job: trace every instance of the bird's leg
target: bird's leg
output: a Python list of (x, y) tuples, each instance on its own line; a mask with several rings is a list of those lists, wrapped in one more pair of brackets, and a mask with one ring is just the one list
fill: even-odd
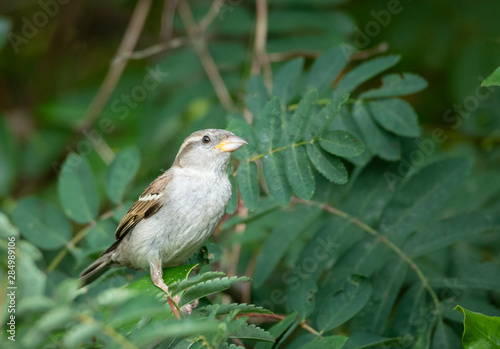
[(181, 300), (179, 296), (175, 296), (174, 299), (175, 304), (172, 303), (172, 299), (167, 285), (163, 282), (163, 273), (161, 263), (161, 259), (154, 262), (150, 262), (150, 275), (153, 282), (155, 286), (156, 286), (162, 290), (167, 294), (167, 299), (172, 311), (177, 318), (180, 319), (180, 316), (177, 303)]

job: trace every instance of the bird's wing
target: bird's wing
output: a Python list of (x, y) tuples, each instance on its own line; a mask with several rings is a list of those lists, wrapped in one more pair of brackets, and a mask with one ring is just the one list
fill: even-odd
[(171, 179), (171, 174), (167, 171), (152, 182), (144, 191), (136, 202), (132, 206), (121, 220), (115, 233), (115, 239), (120, 240), (128, 233), (142, 220), (148, 218), (160, 209), (164, 204), (166, 199), (164, 191)]

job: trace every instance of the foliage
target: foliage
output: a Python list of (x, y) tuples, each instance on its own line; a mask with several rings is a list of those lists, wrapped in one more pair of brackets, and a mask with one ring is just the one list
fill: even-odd
[(500, 67), (499, 67), (489, 76), (482, 82), (482, 86), (486, 86), (484, 87), (491, 86), (499, 86), (500, 84)]
[(500, 318), (495, 316), (491, 317), (478, 313), (470, 311), (459, 306), (454, 309), (463, 313), (464, 317), (464, 331), (462, 341), (464, 348), (489, 348), (500, 347), (500, 337), (498, 330), (500, 327)]
[[(492, 340), (499, 329), (500, 250), (500, 154), (498, 145), (498, 92), (493, 88), (495, 72), (480, 89), (462, 67), (493, 67), (471, 63), (472, 49), (457, 57), (458, 87), (447, 88), (441, 101), (434, 101), (444, 83), (428, 75), (424, 79), (421, 58), (441, 57), (440, 43), (451, 41), (438, 5), (439, 19), (426, 26), (427, 17), (415, 20), (424, 31), (437, 27), (433, 49), (414, 44), (405, 54), (380, 53), (382, 46), (359, 47), (357, 40), (365, 25), (355, 23), (351, 16), (367, 5), (357, 7), (345, 1), (273, 1), (266, 4), (268, 17), (254, 2), (181, 1), (173, 8), (154, 1), (135, 53), (119, 52), (110, 63), (130, 15), (140, 13), (130, 2), (74, 11), (60, 4), (45, 28), (37, 28), (36, 40), (12, 41), (34, 16), (29, 7), (21, 11), (10, 8), (8, 17), (0, 17), (0, 64), (11, 102), (22, 106), (21, 111), (7, 105), (3, 96), (0, 123), (0, 249), (3, 255), (12, 255), (9, 242), (15, 238), (15, 321), (17, 343), (8, 340), (9, 332), (1, 331), (2, 348), (21, 347), (200, 348), (362, 348), (396, 346), (404, 348), (456, 348), (461, 342), (466, 347), (475, 341)], [(182, 140), (194, 130), (210, 127), (227, 128), (249, 143), (235, 153), (229, 173), (234, 193), (222, 224), (204, 248), (183, 266), (164, 269), (164, 279), (181, 306), (200, 300), (192, 315), (174, 318), (164, 293), (152, 284), (148, 273), (124, 268), (112, 270), (85, 288), (79, 288), (78, 273), (114, 241), (114, 231), (120, 219), (147, 184), (171, 163)], [(424, 10), (389, 15), (391, 45), (402, 47), (400, 36), (414, 43), (402, 20)], [(91, 16), (95, 10), (105, 18), (92, 29), (66, 27), (74, 20)], [(128, 64), (115, 88), (101, 78), (124, 62)], [(6, 294), (14, 264), (1, 259), (2, 294)], [(2, 298), (1, 324), (9, 322), (8, 298)], [(460, 99), (467, 110), (452, 109), (448, 94)], [(481, 9), (462, 16), (488, 16), (487, 5), (476, 5)], [(27, 73), (34, 73), (28, 94), (18, 81), (28, 81)], [(82, 50), (88, 41), (95, 43), (92, 56)], [(442, 102), (453, 111), (440, 117)], [(63, 31), (80, 39), (61, 39)], [(91, 41), (93, 30), (99, 30), (99, 40)], [(107, 94), (101, 110), (96, 101)], [(386, 12), (372, 14), (383, 21)], [(20, 68), (19, 57), (30, 63)], [(263, 36), (261, 20), (268, 24)], [(109, 28), (114, 19), (119, 25)]]

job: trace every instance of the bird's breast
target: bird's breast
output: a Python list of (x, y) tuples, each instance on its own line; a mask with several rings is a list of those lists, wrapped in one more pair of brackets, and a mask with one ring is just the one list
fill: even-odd
[(174, 190), (167, 189), (167, 199), (164, 208), (165, 225), (163, 231), (164, 243), (162, 247), (164, 261), (171, 260), (166, 264), (175, 264), (183, 262), (199, 249), (205, 240), (209, 237), (224, 214), (231, 195), (231, 186), (227, 176), (221, 177), (193, 177), (185, 176), (168, 185)]

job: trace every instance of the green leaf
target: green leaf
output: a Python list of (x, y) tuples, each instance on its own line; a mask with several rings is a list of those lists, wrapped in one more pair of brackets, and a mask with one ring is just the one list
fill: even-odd
[(301, 57), (286, 63), (277, 73), (274, 77), (273, 82), (273, 96), (277, 96), (281, 101), (286, 106), (294, 96), (294, 93), (296, 86), (297, 81), (302, 71), (302, 68), (305, 60)]
[(338, 76), (348, 63), (348, 56), (344, 54), (343, 49), (339, 46), (337, 46), (323, 53), (314, 63), (309, 71), (307, 78), (307, 85), (310, 87), (317, 88), (319, 92), (322, 92), (328, 88)]
[(321, 212), (318, 208), (314, 207), (301, 208), (299, 207), (281, 214), (282, 217), (290, 217), (282, 220), (275, 228), (269, 237), (264, 243), (256, 262), (253, 280), (253, 287), (259, 287), (265, 282), (288, 249), (291, 243), (297, 239), (301, 232), (309, 226), (318, 216)]
[(228, 338), (233, 338), (248, 339), (267, 342), (274, 342), (275, 340), (273, 336), (268, 332), (261, 328), (253, 324), (249, 325), (245, 323), (244, 325), (238, 328), (235, 332), (230, 334)]
[(250, 211), (254, 211), (258, 207), (259, 199), (259, 193), (258, 172), (257, 165), (253, 162), (244, 162), (239, 165), (237, 170), (236, 177), (238, 184), (238, 188), (241, 196), (246, 206)]
[(116, 222), (112, 219), (108, 219), (104, 220), (99, 220), (88, 232), (84, 240), (91, 250), (98, 250), (102, 251), (103, 246), (108, 246), (115, 242), (115, 238), (114, 234), (117, 226)]
[[(11, 31), (12, 26), (12, 22), (9, 18), (1, 16), (0, 17), (0, 50), (2, 49), (6, 41), (6, 39)], [(18, 50), (17, 45), (14, 49), (17, 54)]]
[(430, 284), (435, 287), (453, 289), (461, 289), (466, 288), (488, 290), (496, 290), (500, 289), (500, 278), (492, 278), (491, 275), (500, 275), (500, 266), (494, 263), (484, 262), (485, 263), (471, 262), (467, 263), (462, 263), (459, 269), (459, 277), (453, 278), (452, 283), (448, 277), (434, 277), (428, 279)]
[(292, 310), (292, 311), (296, 311), (300, 319), (304, 320), (312, 314), (314, 310), (315, 304), (315, 295), (317, 292), (317, 286), (315, 280), (307, 275), (302, 275), (299, 279), (291, 285), (287, 291), (287, 295), (286, 299), (288, 308)]
[(480, 348), (500, 348), (500, 317), (491, 317), (465, 309), (458, 305), (454, 309), (461, 311), (464, 316), (464, 332), (462, 338), (462, 343), (465, 349)]
[(231, 197), (228, 205), (226, 209), (226, 213), (232, 214), (236, 211), (238, 203), (237, 185), (236, 184), (235, 176), (233, 175), (234, 171), (233, 163), (230, 163), (229, 167), (228, 168), (228, 177), (231, 184)]
[(271, 311), (262, 307), (258, 307), (252, 304), (247, 304), (243, 303), (241, 304), (233, 303), (231, 304), (213, 304), (200, 308), (196, 308), (195, 312), (201, 314), (202, 316), (206, 316), (211, 313), (215, 311), (215, 315), (225, 315), (230, 313), (235, 312), (239, 314), (252, 313), (259, 313), (272, 314)]
[(389, 98), (391, 99), (376, 100), (368, 103), (368, 108), (371, 114), (378, 124), (387, 130), (399, 135), (409, 137), (416, 137), (420, 135), (420, 132), (418, 124), (418, 118), (412, 107), (405, 101), (398, 98)]
[(431, 349), (453, 349), (461, 347), (461, 342), (459, 338), (455, 332), (447, 325), (443, 321), (439, 321), (433, 336), (431, 347)]
[(181, 307), (192, 302), (197, 299), (199, 299), (213, 293), (219, 292), (228, 289), (233, 284), (237, 282), (246, 282), (251, 279), (247, 277), (237, 277), (235, 276), (230, 278), (226, 277), (222, 278), (209, 280), (198, 284), (186, 290), (186, 292), (181, 296), (181, 300), (179, 302), (179, 306)]
[(246, 90), (247, 94), (245, 100), (246, 105), (252, 114), (255, 119), (264, 107), (267, 100), (267, 90), (261, 75), (252, 75), (249, 79), (246, 86)]
[(270, 152), (275, 147), (277, 147), (282, 131), (281, 127), (282, 111), (280, 101), (277, 97), (273, 97), (270, 101), (266, 103), (262, 111), (255, 120), (255, 131), (257, 142), (259, 152), (263, 153)]
[(42, 347), (42, 341), (57, 329), (63, 329), (68, 325), (66, 324), (73, 322), (76, 315), (76, 312), (68, 306), (64, 305), (65, 306), (60, 306), (45, 313), (40, 316), (37, 322), (38, 326), (29, 327), (22, 338), (21, 337), (19, 347), (23, 348), (32, 347)]
[[(0, 239), (5, 240), (6, 242), (9, 237), (13, 237), (17, 238), (19, 236), (19, 232), (18, 228), (13, 225), (9, 219), (7, 215), (2, 212), (0, 212)], [(7, 256), (7, 245), (5, 245), (5, 251), (5, 252)], [(0, 248), (4, 247), (4, 246), (0, 245)]]
[(126, 338), (133, 342), (135, 347), (140, 348), (146, 348), (155, 347), (159, 342), (168, 338), (180, 338), (188, 336), (193, 336), (208, 335), (217, 332), (219, 327), (218, 322), (205, 319), (201, 320), (194, 320), (187, 318), (179, 321), (171, 322), (162, 322), (158, 321), (150, 322), (140, 328), (140, 331), (136, 331), (131, 335)]
[(325, 130), (332, 122), (339, 113), (343, 105), (347, 102), (349, 96), (348, 94), (344, 94), (339, 96), (334, 97), (331, 102), (320, 111), (314, 114), (310, 120), (309, 125), (310, 133), (312, 137), (317, 137), (324, 133)]
[(210, 280), (218, 278), (226, 275), (222, 272), (207, 272), (205, 273), (196, 275), (196, 276), (182, 280), (180, 279), (168, 286), (172, 296), (174, 296), (187, 289), (188, 288), (200, 283)]
[(392, 135), (381, 129), (374, 123), (365, 106), (358, 102), (354, 105), (353, 112), (353, 117), (359, 127), (360, 130), (363, 135), (363, 139), (366, 144), (366, 147), (373, 153), (386, 160), (396, 160), (400, 158), (401, 154), (400, 146), (398, 140)]
[(408, 291), (404, 293), (399, 301), (392, 317), (391, 325), (388, 329), (388, 335), (406, 337), (404, 336), (412, 335), (422, 330), (423, 325), (421, 321), (414, 321), (414, 316), (427, 306), (425, 302), (425, 299), (427, 292), (420, 282), (416, 282)]
[(262, 168), (264, 177), (271, 194), (282, 207), (287, 206), (291, 197), (291, 190), (288, 184), (284, 170), (283, 160), (281, 154), (272, 152), (273, 147), (277, 146), (281, 132), (280, 124), (281, 122), (281, 108), (279, 99), (275, 97), (267, 103), (259, 117), (256, 121), (255, 127), (255, 131), (258, 141), (258, 147), (259, 151), (266, 155), (262, 159)]
[[(187, 279), (190, 272), (195, 266), (191, 265), (183, 265), (181, 266), (165, 268), (163, 270), (163, 279), (167, 286), (177, 281)], [(138, 291), (143, 294), (146, 294), (152, 296), (164, 295), (165, 293), (160, 289), (154, 285), (149, 274), (129, 285), (125, 288), (134, 291)]]
[(29, 197), (20, 200), (12, 213), (13, 223), (19, 227), (22, 236), (40, 248), (48, 250), (53, 250), (64, 246), (71, 239), (71, 227), (70, 223), (58, 207), (52, 204), (33, 197)]
[[(287, 315), (287, 317), (271, 327), (268, 331), (273, 338), (277, 338), (281, 337), (284, 333), (296, 323), (296, 312), (291, 314)], [(254, 349), (271, 349), (274, 345), (270, 343), (264, 343), (260, 342), (255, 345)]]
[(492, 86), (500, 86), (500, 67), (498, 67), (495, 71), (482, 82), (481, 86), (485, 87)]
[(19, 156), (18, 147), (13, 136), (13, 132), (9, 128), (4, 120), (0, 118), (0, 197), (6, 197), (10, 190), (16, 178), (17, 168), (18, 167), (17, 160)]
[[(348, 132), (352, 134), (359, 139), (363, 136), (363, 131), (362, 133), (358, 124), (357, 124), (352, 115), (347, 113), (347, 111), (343, 112), (342, 109), (339, 117), (332, 123), (335, 125), (335, 129), (343, 130)], [(346, 158), (348, 161), (361, 168), (367, 165), (371, 161), (374, 156), (367, 144), (364, 151), (359, 155), (355, 157)]]
[(306, 147), (308, 157), (311, 162), (318, 171), (329, 180), (335, 183), (339, 184), (343, 184), (347, 183), (348, 179), (348, 174), (346, 169), (344, 165), (341, 160), (324, 152), (316, 143), (311, 144), (307, 144)]
[(358, 138), (348, 132), (339, 130), (335, 130), (322, 135), (318, 140), (321, 147), (331, 154), (344, 157), (352, 157), (356, 156), (360, 154), (364, 151), (364, 143)]
[(335, 335), (333, 336), (317, 337), (312, 341), (302, 346), (298, 349), (322, 349), (326, 348), (331, 349), (342, 349), (349, 338), (345, 336)]
[(417, 75), (408, 73), (403, 73), (403, 77), (399, 74), (390, 74), (382, 77), (382, 86), (377, 89), (372, 89), (362, 93), (358, 96), (363, 99), (374, 98), (380, 98), (396, 96), (402, 96), (418, 92), (426, 88), (428, 84), (426, 80)]
[(462, 213), (456, 216), (432, 223), (419, 231), (408, 240), (405, 245), (405, 252), (414, 257), (418, 257), (438, 250), (451, 245), (456, 242), (462, 241), (468, 237), (477, 236), (481, 233), (494, 228), (494, 222), (495, 218), (500, 216), (499, 210), (489, 210), (487, 211)]
[(139, 150), (135, 147), (129, 147), (118, 153), (108, 169), (106, 176), (106, 187), (108, 196), (113, 203), (117, 204), (121, 203), (127, 186), (132, 180), (139, 169), (140, 161), (140, 155)]
[[(417, 228), (425, 223), (427, 219), (435, 213), (457, 189), (469, 174), (472, 167), (472, 162), (466, 158), (449, 158), (441, 161), (432, 163), (423, 168), (402, 185), (391, 202), (387, 207), (381, 219), (381, 229), (386, 232), (390, 233), (390, 236), (406, 236)], [(398, 241), (393, 241), (398, 245)]]
[(282, 207), (288, 206), (292, 193), (284, 171), (284, 163), (281, 154), (277, 153), (268, 153), (262, 159), (262, 171), (270, 193)]
[[(380, 220), (379, 229), (394, 245), (401, 246), (410, 234), (424, 224), (435, 214), (456, 190), (470, 172), (472, 165), (470, 161), (464, 158), (452, 158), (429, 164), (411, 177), (401, 186), (385, 209)], [(390, 258), (391, 251), (376, 238), (368, 236), (366, 242), (355, 247), (355, 259), (350, 261), (350, 265), (354, 268), (355, 272), (369, 276)]]
[(355, 276), (351, 276), (340, 292), (331, 295), (329, 299), (324, 304), (318, 304), (316, 313), (317, 315), (315, 322), (317, 324), (317, 328), (323, 332), (333, 329), (341, 325), (350, 319), (360, 311), (366, 305), (370, 298), (372, 291), (371, 284), (364, 278)]
[(83, 323), (78, 326), (71, 327), (65, 334), (64, 343), (65, 347), (71, 348), (80, 346), (88, 340), (93, 337), (100, 333), (102, 329), (102, 325), (97, 322), (93, 322), (91, 323)]
[(407, 268), (407, 263), (397, 256), (388, 262), (374, 278), (372, 295), (370, 301), (364, 309), (358, 314), (354, 320), (356, 329), (372, 333), (379, 334), (383, 334), (394, 304), (405, 279)]
[(86, 159), (77, 154), (71, 153), (68, 156), (62, 167), (59, 177), (58, 187), (59, 199), (67, 216), (78, 223), (87, 223), (95, 219), (98, 213), (99, 207), (99, 199), (96, 184), (90, 167)]
[(360, 85), (364, 82), (395, 65), (400, 60), (400, 56), (396, 55), (392, 55), (388, 56), (375, 58), (361, 64), (352, 70), (344, 76), (338, 85), (338, 91), (342, 93), (349, 93), (353, 91)]
[(305, 200), (310, 200), (314, 194), (315, 188), (315, 181), (305, 149), (301, 146), (290, 146), (285, 151), (285, 158), (286, 174), (289, 182), (293, 190), (298, 197)]
[(235, 152), (234, 151), (234, 156), (241, 161), (250, 159), (254, 155), (256, 148), (257, 144), (253, 128), (243, 119), (238, 117), (231, 119), (227, 126), (227, 130), (232, 131), (235, 135), (244, 139), (249, 143)]
[(314, 110), (314, 105), (317, 98), (318, 92), (315, 88), (314, 90), (309, 91), (299, 103), (297, 108), (294, 113), (294, 114), (288, 123), (288, 130), (290, 141), (293, 143), (300, 141), (303, 137), (308, 124), (312, 114)]
[(350, 334), (349, 339), (345, 345), (342, 349), (369, 349), (374, 347), (378, 347), (384, 345), (397, 347), (399, 347), (406, 342), (403, 338), (391, 338), (383, 337), (369, 333), (361, 332), (354, 332)]

